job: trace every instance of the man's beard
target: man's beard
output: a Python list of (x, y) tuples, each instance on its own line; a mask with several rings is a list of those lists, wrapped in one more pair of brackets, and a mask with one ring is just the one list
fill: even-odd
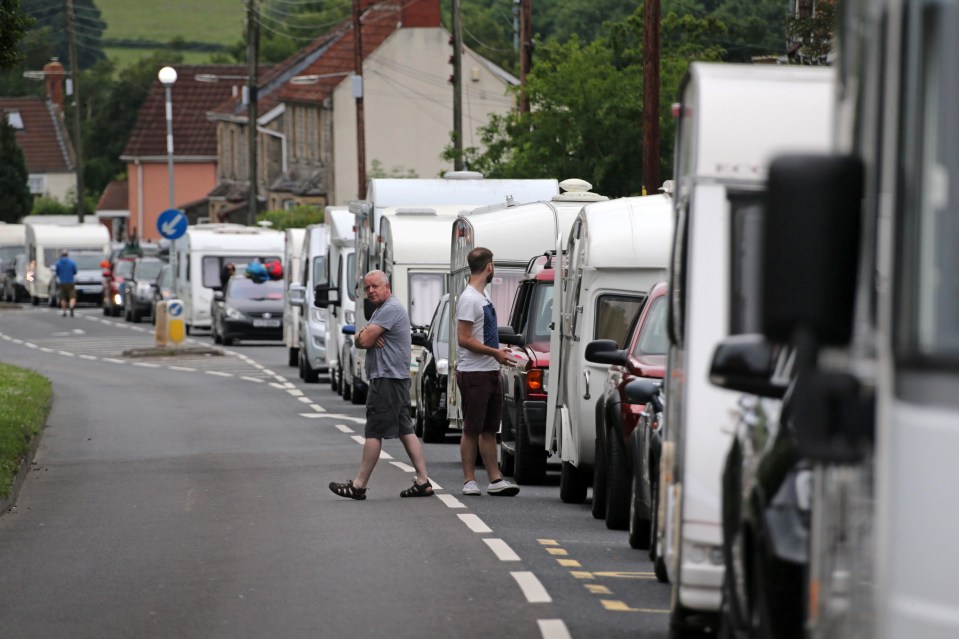
[(494, 276), (494, 274), (495, 273), (491, 272), (487, 275), (486, 279), (486, 283), (489, 284), (490, 284)]

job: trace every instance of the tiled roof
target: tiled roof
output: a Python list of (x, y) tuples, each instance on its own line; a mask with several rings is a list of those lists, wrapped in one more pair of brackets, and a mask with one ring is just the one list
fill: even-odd
[(23, 125), (22, 129), (16, 131), (16, 139), (23, 151), (28, 173), (65, 172), (74, 170), (72, 145), (62, 119), (53, 103), (43, 98), (33, 97), (21, 97), (19, 98), (0, 98), (0, 112), (5, 118), (7, 112), (19, 112)]
[[(206, 113), (240, 90), (245, 83), (247, 68), (240, 65), (186, 65), (176, 67), (178, 78), (172, 89), (172, 96), (174, 157), (192, 156), (217, 157), (217, 137), (216, 124), (207, 119)], [(149, 93), (140, 110), (136, 123), (121, 157), (165, 157), (167, 153), (166, 140), (165, 90), (159, 80), (155, 78)], [(197, 80), (199, 74), (214, 76), (228, 76), (237, 78), (208, 82)]]
[(124, 179), (111, 181), (104, 190), (96, 207), (96, 211), (125, 211), (129, 209), (128, 181)]

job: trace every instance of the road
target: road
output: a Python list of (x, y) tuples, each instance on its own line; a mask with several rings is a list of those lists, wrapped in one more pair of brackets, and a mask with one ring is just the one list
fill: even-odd
[[(665, 637), (670, 588), (655, 581), (646, 553), (629, 549), (625, 532), (608, 530), (590, 515), (589, 505), (564, 505), (558, 497), (558, 474), (551, 472), (546, 486), (524, 486), (517, 498), (462, 497), (457, 440), (425, 445), (429, 471), (439, 498), (399, 499), (413, 476), (401, 444), (388, 440), (365, 501), (344, 500), (329, 493), (327, 483), (353, 478), (359, 461), (364, 409), (336, 397), (327, 383), (303, 384), (279, 343), (249, 342), (222, 349), (222, 355), (140, 358), (124, 356), (124, 350), (153, 346), (152, 328), (102, 316), (98, 308), (81, 308), (74, 319), (46, 307), (0, 308), (0, 360), (35, 370), (53, 380), (54, 404), (34, 463), (14, 511), (0, 516), (0, 636), (409, 637)], [(189, 342), (212, 346), (210, 338), (195, 334)]]

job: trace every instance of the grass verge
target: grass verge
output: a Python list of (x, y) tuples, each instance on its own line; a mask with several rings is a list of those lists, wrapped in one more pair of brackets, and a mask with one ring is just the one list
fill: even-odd
[(0, 497), (7, 497), (10, 493), (16, 473), (29, 449), (32, 441), (39, 433), (44, 424), (51, 406), (52, 389), (50, 381), (39, 374), (0, 362)]

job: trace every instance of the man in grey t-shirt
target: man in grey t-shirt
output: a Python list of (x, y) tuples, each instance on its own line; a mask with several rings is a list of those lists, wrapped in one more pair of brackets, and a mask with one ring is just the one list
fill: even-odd
[(376, 308), (368, 323), (354, 338), (355, 347), (368, 350), (364, 367), (369, 383), (366, 406), (365, 441), (359, 470), (355, 479), (344, 483), (330, 482), (329, 489), (339, 496), (361, 500), (366, 498), (367, 483), (380, 455), (383, 439), (399, 437), (416, 471), (412, 487), (401, 492), (402, 497), (432, 496), (433, 489), (428, 477), (422, 447), (413, 429), (410, 414), (410, 392), (411, 324), (406, 310), (392, 293), (388, 279), (383, 271), (373, 270), (364, 277), (363, 283), (367, 298)]

